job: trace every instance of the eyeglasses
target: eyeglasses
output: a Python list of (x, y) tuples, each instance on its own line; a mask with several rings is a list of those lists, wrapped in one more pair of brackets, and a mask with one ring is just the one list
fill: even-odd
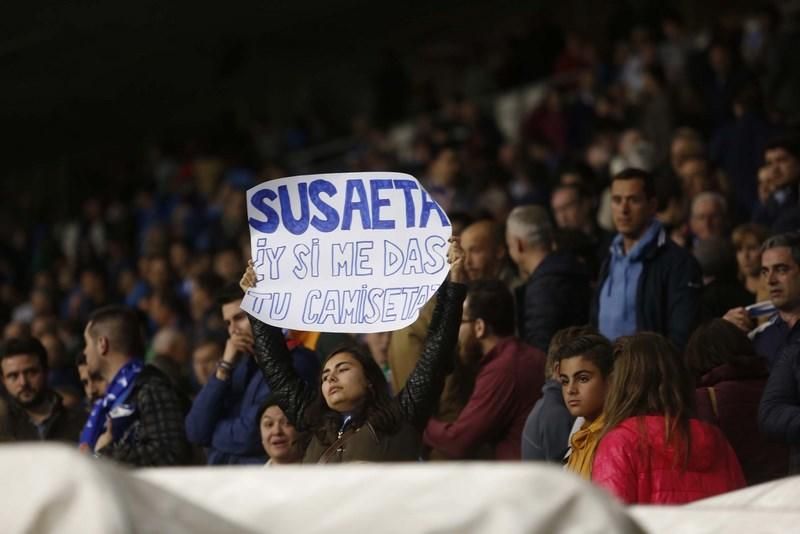
[(463, 324), (475, 322), (475, 319), (463, 319), (462, 317), (461, 324)]

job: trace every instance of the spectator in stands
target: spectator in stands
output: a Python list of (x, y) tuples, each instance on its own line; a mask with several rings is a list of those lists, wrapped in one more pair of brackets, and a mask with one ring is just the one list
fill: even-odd
[(587, 190), (586, 186), (578, 184), (570, 184), (566, 185), (560, 185), (553, 190), (550, 203), (556, 225), (561, 230), (567, 229), (580, 231), (589, 238), (595, 252), (597, 265), (606, 255), (612, 239), (612, 234), (601, 228), (597, 224), (593, 216), (594, 212), (594, 200)]
[(444, 145), (437, 148), (432, 155), (423, 183), (430, 195), (446, 212), (464, 210), (470, 207), (468, 200), (464, 194), (463, 189), (459, 190), (457, 184), (461, 171), (461, 161), (454, 146)]
[(731, 446), (717, 427), (694, 418), (694, 385), (682, 359), (671, 343), (661, 335), (647, 332), (624, 337), (615, 344), (614, 371), (611, 375), (605, 409), (606, 427), (595, 455), (591, 480), (609, 491), (627, 504), (681, 504), (741, 488), (745, 483), (739, 463)]
[[(460, 236), (460, 244), (464, 252), (465, 271), (469, 281), (479, 280), (500, 279), (510, 288), (514, 282), (515, 277), (506, 266), (506, 253), (503, 234), (500, 225), (490, 219), (480, 219), (466, 226)], [(420, 311), (419, 318), (411, 325), (398, 331), (393, 332), (388, 346), (388, 360), (391, 376), (393, 391), (401, 390), (419, 359), (435, 305), (435, 296)], [(474, 369), (468, 365), (457, 366), (458, 376), (449, 376), (435, 414), (438, 419), (449, 422), (454, 421), (466, 401), (459, 392), (465, 384), (471, 384), (474, 380)], [(432, 460), (440, 456), (434, 452)]]
[(569, 438), (575, 419), (566, 407), (555, 359), (555, 355), (560, 347), (575, 337), (592, 334), (599, 334), (592, 326), (570, 327), (558, 331), (551, 340), (545, 364), (545, 374), (546, 380), (542, 388), (542, 396), (536, 403), (526, 421), (522, 437), (522, 459), (558, 462), (562, 462), (569, 448)]
[(478, 369), (472, 394), (456, 420), (450, 423), (429, 419), (424, 435), (425, 444), (442, 451), (453, 459), (470, 458), (482, 447), (488, 445), (498, 460), (518, 460), (521, 456), (520, 444), (522, 431), (527, 417), (540, 395), (544, 381), (545, 356), (542, 352), (526, 344), (514, 336), (513, 296), (499, 280), (471, 282), (467, 293), (458, 337), (459, 347), (459, 358), (467, 363), (477, 363)]
[(611, 252), (601, 270), (597, 293), (594, 300), (591, 318), (603, 335), (612, 340), (641, 331), (658, 332), (666, 336), (679, 347), (684, 347), (697, 322), (700, 311), (701, 271), (695, 259), (686, 251), (671, 241), (660, 223), (655, 218), (657, 203), (652, 176), (648, 172), (633, 168), (622, 171), (613, 177), (611, 185), (612, 209), (614, 221), (619, 233), (614, 239)]
[(202, 387), (206, 385), (210, 379), (215, 373), (218, 362), (222, 359), (224, 351), (224, 345), (212, 338), (208, 338), (197, 343), (192, 355), (192, 361), (194, 376), (198, 385)]
[(721, 194), (715, 192), (708, 191), (699, 193), (699, 194), (693, 197), (691, 204), (689, 227), (691, 233), (694, 238), (700, 240), (723, 237), (725, 233), (727, 221), (727, 203), (725, 199)]
[(182, 331), (174, 327), (166, 327), (161, 329), (154, 335), (149, 353), (151, 357), (149, 363), (156, 367), (166, 375), (183, 396), (190, 397), (193, 391), (190, 374), (191, 353), (188, 338)]
[(732, 231), (731, 239), (736, 250), (736, 256), (739, 280), (744, 284), (748, 292), (756, 297), (756, 301), (760, 301), (766, 292), (761, 276), (761, 248), (768, 235), (767, 229), (757, 224), (750, 223), (738, 226)]
[(766, 359), (769, 369), (773, 367), (784, 348), (800, 340), (800, 327), (797, 322), (800, 317), (800, 233), (788, 233), (771, 237), (765, 241), (762, 247), (761, 274), (767, 288), (770, 299), (777, 311), (768, 320), (751, 333), (755, 324), (749, 312), (743, 307), (733, 308), (722, 317), (746, 332), (750, 332), (757, 353)]
[(289, 421), (274, 396), (269, 395), (259, 410), (258, 417), (262, 445), (268, 459), (266, 466), (301, 463), (308, 440), (304, 434), (299, 433)]
[(784, 347), (778, 356), (770, 373), (759, 407), (759, 426), (765, 434), (790, 448), (788, 471), (788, 475), (795, 475), (800, 474), (800, 343), (793, 342)]
[[(229, 283), (220, 293), (218, 300), (229, 335), (222, 357), (217, 365), (215, 373), (197, 395), (185, 422), (187, 436), (193, 444), (207, 448), (207, 457), (209, 465), (230, 464), (262, 464), (265, 460), (260, 438), (258, 412), (270, 392), (269, 387), (253, 358), (253, 333), (245, 311), (239, 308), (244, 295), (237, 283)], [(317, 356), (301, 347), (294, 347), (290, 356), (295, 370), (302, 379), (313, 384), (318, 368)]]
[[(392, 399), (382, 371), (373, 358), (356, 347), (342, 349), (331, 354), (325, 360), (319, 384), (304, 384), (288, 362), (288, 349), (279, 329), (252, 318), (256, 360), (270, 384), (290, 423), (301, 431), (309, 431), (312, 436), (304, 458), (304, 463), (323, 463), (359, 461), (413, 461), (420, 457), (421, 435), (441, 391), (445, 376), (452, 365), (450, 359), (455, 349), (464, 295), (463, 254), (456, 243), (452, 243), (447, 259), (451, 264), (450, 279), (440, 288), (430, 330), (420, 360), (404, 388)], [(256, 275), (251, 263), (241, 281), (243, 288), (255, 287)]]
[(800, 183), (800, 140), (790, 137), (782, 137), (771, 140), (766, 146), (764, 156), (766, 172), (772, 191), (765, 205), (754, 213), (753, 218), (754, 222), (770, 227), (781, 224), (781, 219), (788, 216), (798, 209), (798, 183)]
[(516, 290), (518, 335), (522, 340), (543, 352), (547, 350), (551, 338), (559, 329), (586, 323), (588, 318), (588, 304), (591, 294), (588, 270), (571, 255), (553, 250), (553, 229), (546, 210), (539, 206), (521, 206), (514, 209), (508, 217), (506, 232), (506, 240), (510, 257), (517, 266), (521, 276), (526, 282)]
[(190, 448), (183, 429), (183, 424), (188, 402), (179, 395), (166, 376), (152, 366), (144, 365), (141, 359), (144, 349), (141, 324), (132, 309), (116, 306), (109, 306), (92, 312), (84, 331), (85, 355), (89, 373), (99, 373), (107, 383), (106, 395), (100, 402), (96, 403), (81, 434), (81, 449), (93, 450), (95, 455), (138, 467), (187, 464), (190, 459)]
[(687, 206), (700, 194), (706, 192), (721, 192), (723, 188), (722, 185), (722, 180), (718, 173), (714, 172), (708, 160), (703, 156), (691, 156), (684, 160), (678, 170), (678, 175), (681, 182), (681, 186)]
[(768, 371), (764, 359), (758, 356), (746, 334), (729, 322), (721, 319), (714, 319), (696, 329), (690, 340), (685, 354), (688, 370), (697, 378), (695, 394), (698, 419), (718, 425), (736, 454), (748, 485), (757, 484), (784, 476), (787, 471), (788, 452), (785, 447), (768, 440), (759, 432), (758, 423), (759, 403), (767, 381)]
[(583, 423), (580, 428), (570, 436), (566, 469), (573, 472), (586, 479), (591, 479), (594, 455), (605, 425), (603, 413), (609, 377), (613, 367), (613, 349), (611, 343), (601, 335), (588, 334), (576, 337), (567, 341), (559, 349), (555, 356), (563, 397), (570, 414), (574, 417), (583, 417)]
[(80, 380), (74, 363), (70, 361), (64, 344), (56, 333), (46, 332), (37, 337), (46, 350), (48, 361), (47, 373), (48, 381), (48, 386), (60, 394), (64, 405), (71, 408), (79, 405), (82, 399)]
[(194, 344), (209, 336), (223, 333), (225, 328), (215, 298), (225, 284), (220, 277), (211, 272), (204, 272), (193, 278), (189, 295), (189, 314), (192, 321), (191, 338)]
[(85, 420), (85, 414), (78, 408), (66, 408), (59, 393), (47, 386), (47, 375), (48, 369), (46, 349), (36, 338), (17, 339), (11, 338), (4, 343), (0, 355), (0, 367), (3, 384), (8, 396), (8, 412), (6, 426), (12, 440), (17, 441), (49, 440), (77, 443), (81, 428)]
[(76, 359), (76, 363), (81, 383), (83, 387), (85, 395), (87, 412), (91, 410), (95, 403), (105, 397), (107, 384), (104, 378), (98, 372), (90, 373), (88, 367), (86, 360), (86, 355), (83, 353), (79, 353)]
[(462, 232), (460, 238), (460, 243), (464, 253), (464, 264), (466, 273), (470, 281), (497, 279), (501, 279), (509, 285), (512, 281), (512, 275), (504, 271), (506, 255), (506, 251), (503, 239), (502, 227), (490, 219), (481, 219), (467, 226)]
[(737, 268), (735, 250), (729, 240), (721, 237), (714, 237), (699, 241), (694, 245), (693, 254), (701, 268), (703, 276), (703, 288), (701, 296), (701, 322), (715, 318), (722, 317), (729, 310), (736, 307), (749, 305), (754, 303), (754, 298), (737, 278)]

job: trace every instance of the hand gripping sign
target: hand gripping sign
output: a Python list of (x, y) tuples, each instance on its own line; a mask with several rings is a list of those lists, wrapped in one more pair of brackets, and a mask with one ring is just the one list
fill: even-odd
[(247, 191), (247, 206), (252, 256), (258, 281), (246, 294), (241, 308), (273, 326), (297, 330), (339, 332), (376, 332), (400, 329), (415, 321), (421, 308), (434, 294), (448, 273), (447, 252), (451, 225), (445, 212), (428, 194), (412, 175), (389, 172), (306, 175), (268, 181)]

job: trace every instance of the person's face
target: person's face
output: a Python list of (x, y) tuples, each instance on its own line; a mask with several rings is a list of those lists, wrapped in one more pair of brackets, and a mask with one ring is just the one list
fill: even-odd
[(148, 282), (155, 288), (162, 289), (168, 287), (169, 277), (169, 265), (167, 260), (163, 258), (154, 258), (149, 261), (147, 270), (148, 274)]
[(468, 365), (476, 362), (482, 357), (482, 350), (480, 345), (478, 332), (476, 332), (476, 327), (479, 326), (477, 320), (471, 316), (469, 309), (469, 298), (468, 296), (463, 305), (462, 319), (459, 330), (458, 339), (458, 353), (459, 357), (463, 363)]
[(183, 272), (186, 268), (191, 260), (189, 250), (182, 243), (173, 243), (170, 247), (169, 251), (170, 263), (173, 269), (178, 272)]
[(551, 205), (556, 223), (559, 228), (581, 230), (587, 223), (587, 214), (583, 203), (574, 189), (567, 188), (555, 190), (551, 199)]
[(774, 187), (778, 188), (798, 182), (800, 179), (800, 161), (783, 148), (777, 148), (766, 151), (765, 156), (766, 166), (771, 170), (771, 180)]
[(289, 422), (281, 408), (276, 404), (265, 409), (260, 422), (260, 429), (262, 444), (265, 451), (274, 463), (278, 464), (295, 463), (299, 461), (302, 453), (299, 449), (297, 441), (298, 436), (294, 426)]
[(694, 158), (687, 161), (680, 166), (680, 176), (684, 193), (690, 198), (704, 191), (710, 190), (712, 185), (708, 172), (708, 166), (706, 162), (701, 159)]
[(709, 199), (697, 202), (693, 208), (690, 220), (690, 229), (695, 236), (700, 239), (708, 239), (712, 237), (718, 237), (722, 235), (724, 224), (724, 217), (718, 205), (715, 201)]
[(739, 272), (744, 275), (749, 277), (756, 276), (760, 273), (761, 267), (761, 251), (760, 253), (761, 244), (754, 235), (750, 234), (744, 236), (737, 250), (736, 255)]
[(635, 179), (628, 180), (615, 180), (611, 187), (611, 204), (613, 221), (618, 232), (629, 238), (638, 239), (652, 221), (656, 212), (657, 204), (655, 198), (648, 199), (646, 195), (643, 180)]
[(770, 299), (775, 307), (782, 311), (793, 312), (800, 304), (800, 267), (793, 259), (790, 247), (774, 247), (763, 252), (761, 273), (769, 291)]
[(148, 300), (149, 304), (148, 307), (148, 315), (153, 322), (160, 327), (168, 325), (171, 321), (172, 317), (172, 311), (166, 306), (164, 304), (162, 300), (156, 296), (151, 296)]
[(206, 290), (194, 284), (189, 298), (191, 312), (194, 319), (197, 320), (201, 319), (204, 313), (212, 306), (213, 302), (211, 296)]
[(497, 244), (491, 234), (492, 230), (491, 225), (478, 222), (469, 226), (464, 230), (461, 236), (461, 245), (464, 252), (464, 266), (470, 280), (485, 280), (495, 278), (498, 268), (498, 264), (503, 255), (502, 247)]
[(391, 332), (376, 332), (374, 333), (368, 333), (364, 335), (364, 340), (371, 354), (377, 363), (382, 366), (388, 361), (388, 349), (391, 338)]
[(200, 385), (205, 385), (211, 376), (215, 373), (216, 365), (222, 356), (222, 348), (214, 343), (207, 343), (200, 346), (194, 351), (192, 360), (194, 373), (197, 380)]
[(684, 137), (677, 137), (672, 142), (670, 150), (670, 157), (672, 168), (676, 174), (680, 174), (679, 170), (685, 161), (690, 157), (696, 155), (699, 151), (697, 150), (696, 143), (689, 139)]
[(769, 197), (775, 188), (772, 178), (772, 170), (766, 165), (760, 168), (757, 175), (758, 187), (757, 192), (760, 203), (764, 206), (767, 202)]
[(88, 323), (84, 331), (84, 344), (85, 342), (84, 354), (86, 358), (87, 366), (90, 373), (100, 373), (102, 362), (102, 339), (98, 336), (97, 338), (93, 338), (90, 332), (91, 323)]
[(96, 401), (105, 396), (106, 387), (106, 382), (98, 373), (90, 373), (87, 365), (79, 365), (78, 368), (80, 379), (82, 385), (86, 396), (90, 404), (94, 404)]
[(241, 300), (237, 300), (222, 305), (222, 311), (223, 319), (227, 329), (229, 336), (239, 333), (244, 333), (252, 335), (252, 329), (246, 313), (240, 308)]
[(604, 406), (607, 388), (607, 381), (595, 364), (581, 356), (576, 356), (561, 360), (558, 367), (564, 401), (571, 415), (578, 417), (584, 417), (587, 421), (591, 422), (601, 415)]
[(37, 356), (32, 354), (21, 354), (8, 357), (2, 359), (2, 371), (3, 383), (8, 393), (24, 408), (35, 407), (42, 399), (46, 385), (46, 374)]
[(234, 280), (243, 269), (238, 254), (232, 251), (222, 251), (214, 257), (214, 272), (225, 280)]
[(440, 152), (438, 156), (432, 165), (431, 172), (439, 181), (441, 186), (450, 186), (454, 184), (460, 165), (457, 155), (453, 149), (447, 149)]
[(343, 352), (335, 355), (326, 362), (321, 375), (321, 387), (323, 396), (328, 406), (332, 409), (339, 412), (351, 412), (360, 406), (365, 398), (369, 387), (363, 367), (353, 355), (347, 352)]

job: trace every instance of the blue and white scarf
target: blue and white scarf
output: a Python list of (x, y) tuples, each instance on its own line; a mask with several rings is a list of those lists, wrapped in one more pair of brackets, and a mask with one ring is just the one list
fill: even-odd
[(98, 438), (105, 432), (106, 418), (111, 416), (113, 420), (112, 429), (114, 441), (120, 438), (132, 421), (132, 410), (124, 404), (132, 390), (136, 378), (142, 370), (144, 365), (141, 360), (135, 359), (129, 362), (119, 370), (107, 388), (105, 397), (95, 403), (80, 436), (80, 446), (87, 445), (93, 451)]

